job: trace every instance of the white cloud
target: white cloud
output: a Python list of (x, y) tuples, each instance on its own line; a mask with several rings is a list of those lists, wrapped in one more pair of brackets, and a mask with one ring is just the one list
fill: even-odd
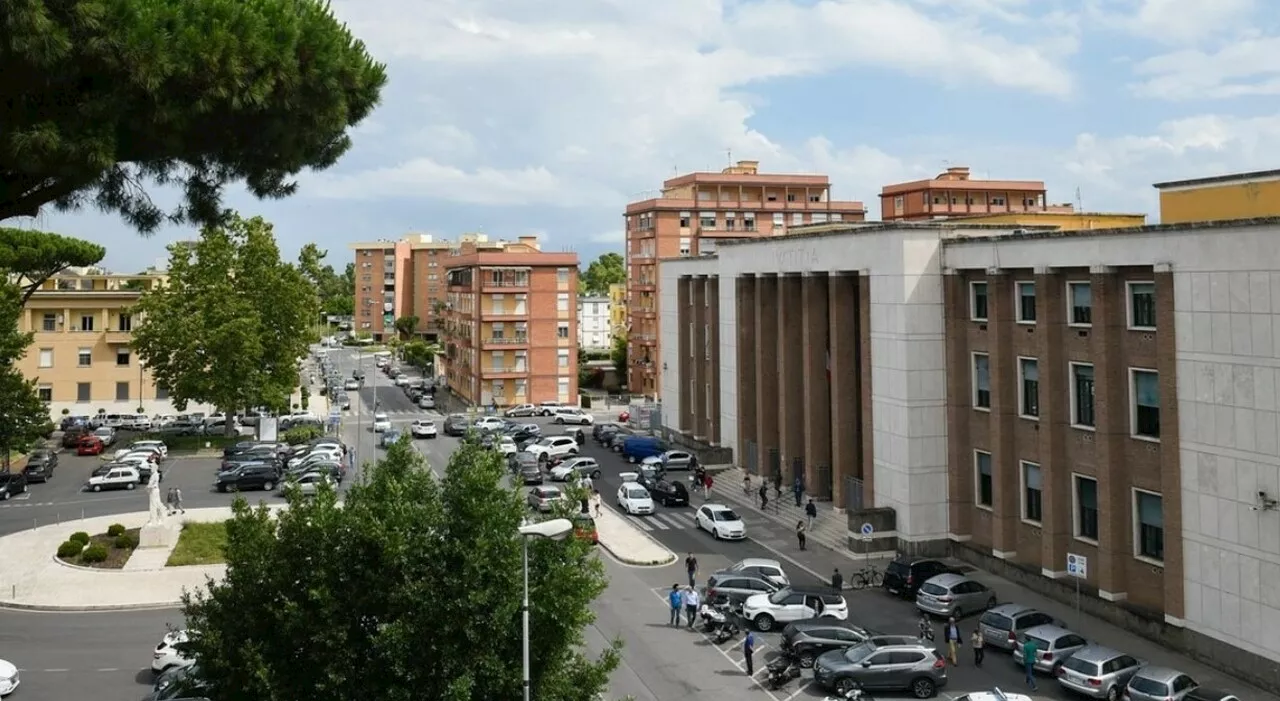
[(1198, 49), (1189, 49), (1160, 55), (1138, 62), (1133, 71), (1144, 79), (1131, 86), (1137, 96), (1174, 100), (1224, 99), (1255, 95), (1280, 95), (1280, 65), (1276, 59), (1280, 54), (1280, 37), (1257, 37), (1231, 41), (1217, 51), (1209, 52)]
[(1111, 0), (1094, 4), (1095, 16), (1100, 26), (1115, 27), (1159, 41), (1176, 44), (1200, 41), (1227, 32), (1232, 32), (1246, 28), (1259, 6), (1258, 0)]

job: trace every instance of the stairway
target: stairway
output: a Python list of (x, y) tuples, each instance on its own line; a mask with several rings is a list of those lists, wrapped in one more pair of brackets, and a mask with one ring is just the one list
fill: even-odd
[[(763, 512), (759, 509), (757, 492), (760, 482), (759, 476), (752, 476), (752, 493), (749, 497), (743, 493), (742, 482), (744, 473), (740, 468), (732, 466), (707, 466), (715, 480), (711, 499), (728, 501), (741, 508), (745, 514), (757, 517), (764, 516), (789, 529), (794, 529), (797, 522), (807, 519), (803, 506), (795, 507), (793, 492), (784, 484), (780, 500), (775, 500), (772, 485), (770, 485), (768, 510)], [(849, 552), (847, 515), (833, 512), (833, 502), (814, 500), (819, 512), (812, 528), (807, 531), (807, 538), (839, 552)], [(807, 496), (801, 503), (807, 503)]]

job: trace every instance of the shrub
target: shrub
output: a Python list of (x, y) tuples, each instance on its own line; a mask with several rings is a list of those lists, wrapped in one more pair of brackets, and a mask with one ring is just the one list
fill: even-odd
[(74, 533), (69, 537), (68, 542), (78, 542), (82, 547), (88, 545), (90, 541), (90, 535), (86, 532), (80, 531)]
[(81, 561), (87, 563), (98, 563), (106, 560), (109, 553), (105, 546), (98, 544), (94, 544), (85, 549), (81, 554)]
[(286, 430), (283, 434), (283, 439), (290, 444), (301, 444), (323, 435), (322, 431), (319, 427), (310, 425), (302, 425)]
[(81, 554), (84, 549), (84, 544), (75, 540), (68, 540), (60, 545), (57, 550), (57, 557), (61, 559), (66, 559), (73, 558)]
[(61, 414), (64, 416), (68, 416), (70, 414), (70, 410), (66, 408), (65, 408), (61, 410)]
[(132, 534), (122, 533), (115, 537), (114, 543), (114, 547), (118, 549), (132, 550), (138, 546), (138, 537)]
[(109, 526), (106, 532), (109, 537), (116, 537), (124, 533), (126, 529), (122, 524), (116, 523)]

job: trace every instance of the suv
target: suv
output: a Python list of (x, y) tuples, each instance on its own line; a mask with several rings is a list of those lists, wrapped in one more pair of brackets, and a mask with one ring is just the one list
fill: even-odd
[(906, 691), (918, 699), (932, 698), (947, 682), (947, 663), (932, 646), (909, 636), (875, 636), (848, 649), (828, 652), (818, 657), (813, 666), (815, 683), (826, 690), (834, 690), (841, 698), (859, 686), (869, 690), (894, 691)]
[(1036, 626), (1053, 624), (1056, 620), (1050, 615), (1020, 604), (1009, 603), (990, 608), (979, 620), (979, 629), (986, 644), (1011, 651), (1017, 646), (1018, 641), (1027, 630)]
[(914, 598), (921, 584), (935, 576), (948, 573), (958, 574), (957, 570), (939, 560), (902, 556), (889, 563), (883, 578), (883, 586), (888, 593), (906, 598)]
[(556, 410), (554, 414), (554, 423), (559, 424), (569, 424), (590, 425), (594, 422), (592, 416), (581, 409), (577, 407), (563, 407)]
[(769, 632), (779, 622), (786, 623), (818, 617), (830, 617), (840, 620), (847, 620), (848, 612), (847, 603), (841, 595), (828, 589), (798, 589), (787, 587), (770, 594), (758, 594), (750, 596), (744, 601), (741, 613), (742, 617), (752, 622), (760, 632)]
[(52, 476), (54, 471), (58, 464), (58, 454), (48, 449), (37, 449), (30, 453), (27, 463), (22, 472), (29, 482), (47, 482)]
[(1121, 697), (1128, 683), (1144, 663), (1132, 656), (1113, 649), (1095, 645), (1089, 645), (1077, 651), (1063, 662), (1057, 670), (1057, 678), (1060, 686), (1069, 691), (1095, 699), (1105, 699), (1113, 701)]
[(537, 416), (549, 417), (553, 416), (558, 410), (565, 406), (561, 403), (557, 401), (546, 401), (538, 404), (537, 409)]
[(791, 623), (784, 628), (781, 641), (782, 652), (794, 658), (802, 668), (811, 668), (818, 657), (833, 650), (843, 650), (866, 641), (872, 633), (856, 625), (827, 618), (818, 618)]
[(278, 472), (274, 466), (263, 464), (247, 464), (218, 474), (214, 486), (219, 492), (242, 491), (253, 489), (268, 491), (272, 490), (279, 481)]
[(997, 598), (994, 592), (981, 582), (966, 576), (957, 574), (940, 574), (921, 584), (916, 597), (916, 608), (923, 612), (937, 616), (960, 618), (969, 613), (991, 609), (997, 605)]
[(571, 436), (555, 436), (544, 438), (526, 447), (523, 451), (535, 455), (539, 461), (548, 461), (578, 454), (579, 449), (577, 442)]
[(751, 596), (758, 594), (771, 594), (777, 591), (780, 587), (776, 584), (761, 577), (743, 573), (723, 572), (718, 572), (711, 575), (708, 580), (705, 594), (708, 603), (725, 600), (736, 607), (742, 603)]

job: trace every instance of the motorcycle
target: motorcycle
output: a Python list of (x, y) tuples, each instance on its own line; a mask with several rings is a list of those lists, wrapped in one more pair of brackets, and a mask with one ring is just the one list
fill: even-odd
[(776, 690), (784, 686), (792, 680), (797, 679), (801, 676), (801, 668), (797, 660), (790, 655), (782, 655), (770, 661), (767, 666), (767, 678), (765, 683), (770, 690)]
[(703, 604), (698, 612), (703, 622), (702, 631), (710, 637), (714, 643), (718, 645), (734, 638), (741, 630), (732, 617), (727, 603), (718, 603), (713, 605)]
[(856, 685), (842, 693), (838, 693), (834, 696), (828, 696), (823, 701), (873, 701), (872, 697), (866, 694), (860, 684), (854, 684)]

